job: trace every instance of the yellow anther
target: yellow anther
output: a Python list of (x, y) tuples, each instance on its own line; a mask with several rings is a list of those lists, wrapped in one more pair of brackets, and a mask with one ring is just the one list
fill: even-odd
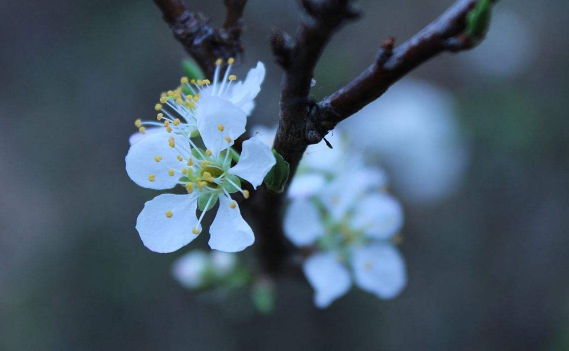
[(200, 230), (198, 230), (198, 229), (194, 227), (193, 229), (192, 227), (192, 230), (193, 234), (197, 235), (200, 234)]
[(176, 147), (175, 146), (175, 142), (173, 141), (169, 141), (169, 146), (172, 148)]
[(145, 133), (146, 128), (144, 127), (140, 127), (139, 130), (140, 133), (143, 134)]
[(172, 132), (172, 128), (171, 127), (167, 127), (166, 130), (169, 134), (170, 133)]
[(188, 166), (192, 166), (193, 164), (193, 158), (190, 157), (190, 158), (187, 163)]
[(207, 85), (211, 84), (210, 80), (209, 79), (205, 79), (204, 81), (203, 79), (203, 84)]
[(195, 95), (193, 98), (193, 100), (197, 102), (199, 99), (199, 95)]
[(174, 96), (174, 92), (171, 90), (167, 92), (167, 95), (170, 96)]
[(166, 97), (161, 97), (160, 99), (160, 103), (165, 104), (168, 100), (168, 98)]
[(237, 76), (235, 75), (229, 75), (228, 80), (233, 81), (235, 81), (237, 78)]
[(162, 109), (162, 105), (160, 104), (156, 104), (155, 106), (155, 110), (160, 111)]
[(170, 136), (172, 137), (169, 137), (168, 141), (169, 139), (169, 142), (174, 142), (175, 141), (175, 137), (174, 136)]
[(187, 84), (189, 80), (188, 79), (187, 77), (182, 77), (180, 80), (181, 84)]
[(212, 155), (212, 151), (208, 149), (206, 151), (206, 155), (209, 156), (211, 156)]
[(165, 215), (167, 218), (171, 218), (173, 216), (173, 212), (171, 210), (167, 210), (165, 213)]
[(228, 64), (231, 65), (235, 62), (235, 59), (233, 58), (229, 58), (228, 60)]
[(181, 172), (183, 173), (181, 174), (187, 175), (188, 171), (186, 168), (183, 168)]
[(195, 78), (194, 80), (193, 78), (190, 82), (191, 84), (195, 84), (196, 82)]
[(183, 157), (181, 155), (177, 155), (178, 162), (179, 160), (180, 162), (183, 161)]
[(135, 122), (135, 126), (138, 128), (140, 128), (142, 126), (142, 122), (141, 119), (137, 119)]
[(183, 102), (184, 101), (180, 98), (177, 98), (176, 100), (176, 104), (181, 105)]
[(168, 172), (169, 176), (172, 176), (170, 177), (174, 176), (175, 173), (173, 169), (170, 169)]
[(160, 162), (162, 160), (162, 156), (155, 156), (154, 159), (156, 162)]
[(214, 178), (212, 177), (211, 173), (207, 172), (204, 172), (202, 176), (202, 180), (203, 179), (206, 181), (210, 182), (214, 182)]
[(173, 122), (174, 125), (177, 126), (180, 124), (180, 121), (177, 117)]
[(167, 96), (166, 92), (162, 92), (160, 95), (160, 97), (166, 97)]
[(205, 85), (204, 84), (202, 80), (198, 80), (197, 83), (197, 85), (201, 87), (201, 86)]
[(187, 101), (187, 105), (188, 107), (193, 109), (196, 106), (194, 101)]
[(164, 116), (163, 113), (158, 113), (157, 116), (157, 120), (160, 121), (163, 117)]
[(207, 187), (207, 182), (203, 181), (199, 181), (198, 180), (197, 185), (199, 189), (203, 189), (206, 185)]
[(224, 126), (221, 124), (219, 124), (217, 128), (220, 132), (224, 131)]
[(220, 66), (223, 62), (224, 61), (220, 58), (218, 58), (215, 63), (216, 66)]
[(231, 201), (233, 202), (230, 202), (230, 207), (231, 209), (235, 209), (237, 207), (237, 203), (235, 201)]
[(248, 199), (250, 195), (249, 191), (247, 190), (243, 190), (243, 195), (245, 199)]
[(231, 143), (232, 141), (232, 139), (228, 136), (225, 137), (226, 142)]
[(185, 187), (188, 193), (192, 193), (193, 191), (193, 183), (187, 183)]
[(156, 178), (154, 174), (150, 174), (148, 178), (150, 182), (154, 182)]
[(207, 161), (202, 161), (201, 163), (201, 167), (204, 168), (210, 164), (212, 162), (210, 162), (206, 160)]

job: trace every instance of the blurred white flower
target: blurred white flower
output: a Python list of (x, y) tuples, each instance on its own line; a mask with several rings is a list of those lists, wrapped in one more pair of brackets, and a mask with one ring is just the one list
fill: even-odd
[[(294, 178), (289, 196), (292, 200), (285, 213), (284, 230), (286, 235), (297, 247), (313, 247), (316, 251), (307, 258), (303, 265), (303, 270), (309, 282), (315, 290), (315, 304), (323, 309), (350, 290), (353, 280), (357, 286), (383, 299), (393, 298), (403, 289), (406, 283), (405, 265), (402, 257), (390, 241), (401, 229), (403, 222), (403, 210), (398, 201), (383, 191), (386, 185), (386, 177), (381, 170), (366, 166), (356, 150), (352, 150), (339, 138), (331, 138), (334, 150), (327, 148), (324, 143), (315, 146), (309, 151), (299, 167), (299, 175)], [(330, 160), (322, 163), (322, 158)], [(330, 161), (335, 166), (329, 168)], [(297, 190), (293, 191), (295, 181)]]
[(366, 153), (373, 154), (387, 166), (396, 189), (406, 200), (418, 203), (437, 201), (451, 194), (461, 186), (468, 159), (467, 145), (460, 133), (453, 102), (452, 96), (446, 92), (427, 83), (414, 81), (405, 81), (396, 84), (382, 97), (365, 107), (342, 124), (350, 136)]
[(184, 287), (190, 289), (202, 288), (208, 285), (212, 285), (221, 284), (235, 269), (237, 265), (237, 258), (235, 254), (216, 251), (212, 251), (208, 253), (198, 250), (194, 250), (185, 254), (175, 261), (172, 267), (172, 273), (175, 279)]
[(200, 250), (194, 250), (184, 255), (174, 262), (172, 269), (172, 273), (174, 277), (180, 284), (189, 289), (199, 288), (204, 282), (204, 274), (209, 264), (209, 255)]

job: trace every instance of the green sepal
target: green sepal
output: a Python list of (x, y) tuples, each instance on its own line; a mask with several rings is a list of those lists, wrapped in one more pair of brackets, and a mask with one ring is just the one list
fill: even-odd
[(259, 282), (254, 284), (252, 288), (252, 300), (255, 307), (258, 312), (262, 314), (269, 314), (273, 312), (275, 304), (276, 296), (276, 292), (273, 284), (265, 282)]
[(191, 138), (195, 138), (200, 136), (200, 132), (196, 129), (197, 130), (192, 131), (190, 135)]
[[(235, 186), (228, 182), (227, 181), (224, 185), (224, 189), (229, 193), (235, 193), (239, 191), (239, 189), (235, 187)], [(236, 185), (240, 188), (241, 188), (241, 182), (239, 178), (237, 176), (233, 175), (227, 175), (227, 179), (230, 180)]]
[(193, 156), (199, 160), (200, 159), (202, 159), (202, 155), (205, 155), (205, 151), (201, 149), (197, 148), (192, 148), (191, 152)]
[(266, 176), (264, 180), (265, 186), (270, 190), (274, 192), (281, 193), (284, 191), (284, 188), (289, 177), (290, 169), (290, 165), (277, 151), (273, 149), (272, 151), (275, 157), (276, 161), (275, 165), (269, 172)]
[(190, 179), (186, 176), (182, 176), (184, 177), (179, 178), (179, 182), (186, 183), (190, 182)]
[(466, 35), (473, 38), (480, 38), (484, 37), (488, 30), (490, 26), (492, 5), (491, 0), (480, 0), (472, 10), (468, 13), (467, 18)]
[[(190, 60), (186, 59), (182, 61), (182, 69), (184, 73), (185, 76), (190, 80), (194, 79), (196, 80), (200, 80), (205, 78), (204, 74), (196, 63)], [(191, 94), (191, 91), (188, 87), (188, 89)]]
[[(213, 207), (217, 201), (219, 196), (219, 194), (204, 194), (199, 197), (198, 202), (198, 208), (202, 211), (207, 211)], [(206, 209), (206, 205), (211, 197), (211, 200), (209, 204)]]

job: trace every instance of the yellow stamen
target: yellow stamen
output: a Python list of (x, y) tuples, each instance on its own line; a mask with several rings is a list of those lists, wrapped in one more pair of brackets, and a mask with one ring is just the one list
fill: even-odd
[(177, 155), (178, 162), (179, 160), (180, 162), (184, 160), (183, 159), (181, 155)]
[(201, 167), (204, 168), (212, 162), (205, 160), (207, 161), (202, 161), (201, 163)]
[(235, 75), (229, 75), (228, 80), (233, 81), (235, 81), (237, 78), (237, 76)]
[(200, 233), (200, 229), (199, 231), (198, 229), (194, 227), (193, 229), (192, 227), (192, 232), (196, 235), (198, 235)]
[(142, 122), (141, 119), (137, 119), (135, 122), (135, 126), (138, 128), (140, 128), (142, 126)]
[(172, 132), (172, 128), (171, 127), (167, 127), (166, 130), (169, 134), (170, 133)]
[(205, 79), (204, 81), (203, 79), (203, 84), (207, 85), (211, 84), (210, 80), (209, 79)]
[(188, 193), (192, 193), (193, 191), (193, 183), (187, 183), (186, 186), (185, 186)]
[(187, 163), (188, 166), (192, 166), (193, 164), (193, 158), (190, 158)]
[(154, 182), (155, 180), (155, 176), (154, 174), (150, 174), (148, 178), (150, 182)]
[(189, 80), (188, 79), (187, 77), (182, 77), (180, 81), (182, 85), (183, 84), (187, 84)]
[(217, 127), (220, 132), (223, 132), (224, 130), (224, 126), (221, 124), (219, 124), (218, 127)]
[(237, 205), (235, 201), (231, 201), (233, 202), (230, 202), (230, 207), (231, 209), (235, 209)]
[(168, 127), (170, 123), (168, 120), (165, 120), (163, 124), (164, 127)]
[(162, 105), (160, 104), (156, 104), (155, 106), (155, 110), (158, 111), (160, 111), (162, 109)]
[(224, 61), (220, 58), (218, 58), (215, 63), (216, 66), (220, 66), (223, 62)]
[(189, 171), (185, 168), (183, 168), (181, 172), (182, 172), (182, 174), (186, 175), (188, 172)]
[(163, 113), (158, 113), (157, 116), (157, 120), (160, 121), (163, 117), (164, 116)]
[(162, 156), (155, 156), (154, 160), (157, 162), (160, 162), (162, 160)]
[(167, 210), (165, 213), (165, 215), (167, 218), (171, 218), (173, 216), (173, 212), (171, 210)]
[(175, 146), (175, 142), (173, 141), (169, 141), (169, 146), (172, 148), (176, 147)]
[(209, 156), (211, 156), (212, 155), (212, 151), (208, 149), (206, 151), (206, 155)]
[(180, 124), (180, 121), (177, 117), (173, 122), (174, 125), (177, 126)]
[(248, 199), (250, 195), (249, 191), (247, 190), (243, 190), (243, 195), (245, 199)]
[(193, 78), (190, 82), (191, 84), (195, 84), (196, 82), (195, 78), (194, 80)]
[(167, 95), (170, 96), (174, 96), (174, 92), (171, 90), (167, 92)]
[(170, 177), (174, 176), (174, 170), (172, 169), (171, 168), (168, 172), (169, 176), (172, 176)]
[(210, 175), (212, 174), (208, 172), (204, 172), (202, 178), (206, 181), (210, 182), (214, 182), (214, 178)]
[(160, 103), (165, 104), (168, 100), (168, 98), (166, 97), (161, 97), (160, 99)]
[(144, 127), (140, 127), (139, 130), (140, 133), (143, 134), (145, 133), (146, 128)]
[(176, 103), (177, 105), (181, 105), (183, 102), (184, 101), (180, 98), (176, 98)]
[(235, 59), (233, 58), (229, 58), (228, 60), (228, 64), (231, 65), (235, 62)]
[(228, 136), (225, 137), (226, 142), (231, 143), (232, 141), (232, 139)]

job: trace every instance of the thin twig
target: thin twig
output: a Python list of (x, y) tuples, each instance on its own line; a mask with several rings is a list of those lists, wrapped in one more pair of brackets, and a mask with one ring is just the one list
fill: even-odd
[(212, 78), (216, 67), (215, 63), (218, 58), (227, 59), (231, 57), (240, 58), (243, 52), (243, 48), (240, 39), (243, 23), (241, 19), (245, 5), (247, 0), (225, 0), (227, 12), (223, 28), (215, 28), (210, 26), (208, 18), (202, 14), (188, 11), (182, 0), (153, 0), (162, 12), (164, 20), (168, 23), (176, 39), (183, 45), (185, 49), (196, 61), (207, 77)]

